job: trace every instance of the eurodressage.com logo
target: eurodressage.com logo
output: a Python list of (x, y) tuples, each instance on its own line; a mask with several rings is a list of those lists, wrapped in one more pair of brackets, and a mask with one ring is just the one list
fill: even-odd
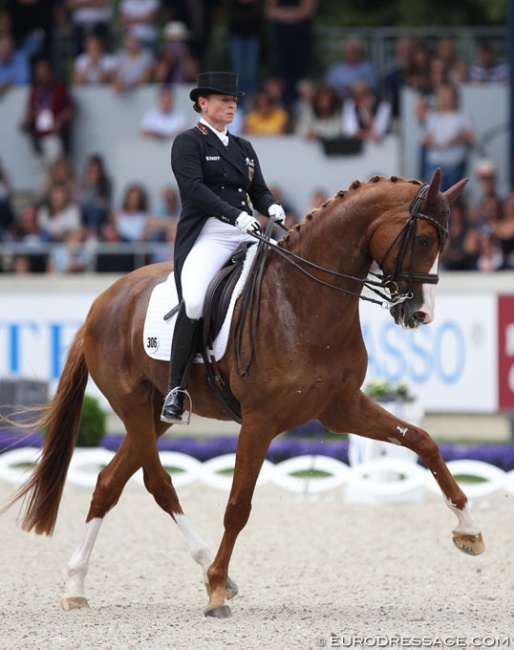
[(316, 647), (323, 648), (509, 648), (513, 646), (513, 637), (503, 636), (474, 636), (470, 637), (460, 636), (443, 636), (425, 637), (403, 636), (369, 636), (332, 635), (325, 637), (320, 635), (316, 640)]

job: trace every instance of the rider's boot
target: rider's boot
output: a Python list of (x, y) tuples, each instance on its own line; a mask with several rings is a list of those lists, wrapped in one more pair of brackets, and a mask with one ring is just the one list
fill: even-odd
[(190, 319), (186, 314), (184, 304), (182, 302), (177, 317), (172, 342), (170, 364), (170, 373), (168, 383), (168, 392), (165, 398), (160, 418), (162, 422), (173, 423), (183, 423), (184, 399), (186, 395), (191, 399), (186, 390), (187, 383), (194, 357), (198, 349), (199, 337), (201, 330), (201, 319)]

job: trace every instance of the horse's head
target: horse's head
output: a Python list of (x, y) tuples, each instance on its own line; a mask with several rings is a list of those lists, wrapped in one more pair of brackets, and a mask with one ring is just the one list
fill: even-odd
[(387, 280), (387, 287), (393, 297), (407, 297), (393, 305), (390, 311), (396, 323), (406, 328), (415, 328), (422, 324), (429, 324), (434, 319), (434, 288), (438, 280), (439, 258), (448, 237), (449, 206), (461, 193), (468, 179), (463, 179), (444, 192), (440, 191), (441, 171), (437, 168), (429, 184), (422, 185), (408, 207), (408, 217), (405, 221), (405, 208), (401, 207), (401, 213), (386, 221), (388, 225), (380, 235), (383, 250), (379, 258), (381, 267)]

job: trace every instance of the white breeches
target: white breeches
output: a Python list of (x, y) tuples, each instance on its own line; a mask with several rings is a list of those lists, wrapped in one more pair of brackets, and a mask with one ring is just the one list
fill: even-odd
[(215, 274), (219, 270), (241, 243), (247, 241), (255, 243), (255, 239), (249, 235), (243, 233), (236, 227), (221, 221), (214, 217), (210, 217), (203, 227), (193, 247), (187, 256), (182, 269), (181, 278), (182, 294), (185, 305), (186, 315), (191, 319), (198, 319), (202, 317), (203, 307), (206, 293), (208, 286)]

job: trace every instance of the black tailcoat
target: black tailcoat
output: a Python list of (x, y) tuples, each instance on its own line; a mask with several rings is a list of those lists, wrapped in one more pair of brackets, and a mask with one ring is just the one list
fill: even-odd
[(225, 222), (233, 225), (242, 211), (252, 214), (252, 206), (261, 214), (268, 216), (268, 208), (276, 201), (265, 183), (257, 156), (249, 141), (229, 134), (229, 143), (226, 147), (217, 135), (203, 124), (199, 123), (194, 127), (178, 135), (173, 142), (171, 154), (171, 164), (179, 189), (182, 207), (174, 249), (175, 275), (179, 296), (181, 296), (180, 275), (183, 264), (207, 219), (213, 216)]

